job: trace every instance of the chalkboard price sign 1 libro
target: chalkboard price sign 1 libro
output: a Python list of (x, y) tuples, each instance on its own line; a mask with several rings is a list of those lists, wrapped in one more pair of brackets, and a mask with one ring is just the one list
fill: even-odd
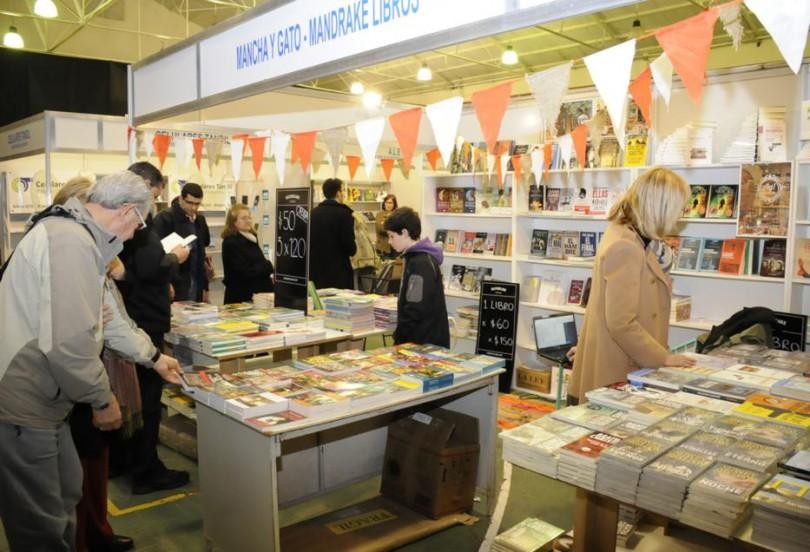
[(310, 188), (282, 188), (277, 190), (276, 213), (275, 274), (275, 305), (307, 311), (307, 284), (309, 277), (309, 221), (311, 209)]
[(479, 303), (479, 324), (475, 352), (506, 359), (506, 373), (500, 375), (499, 387), (502, 392), (509, 392), (511, 383), (516, 342), (516, 335), (518, 312), (519, 284), (510, 282), (492, 281), (483, 281)]

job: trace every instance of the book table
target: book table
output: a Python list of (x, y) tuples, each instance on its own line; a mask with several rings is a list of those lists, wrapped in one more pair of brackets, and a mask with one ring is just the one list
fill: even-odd
[(382, 474), (388, 423), (418, 411), (426, 411), (440, 406), (478, 418), (480, 451), (476, 484), (477, 510), (490, 515), (497, 494), (496, 469), (497, 409), (498, 375), (504, 370), (495, 370), (449, 387), (331, 414), (318, 415), (272, 428), (264, 433), (241, 421), (226, 415), (200, 402), (197, 406), (198, 461), (205, 537), (209, 543), (227, 551), (276, 551), (280, 549), (279, 514), (280, 509)]

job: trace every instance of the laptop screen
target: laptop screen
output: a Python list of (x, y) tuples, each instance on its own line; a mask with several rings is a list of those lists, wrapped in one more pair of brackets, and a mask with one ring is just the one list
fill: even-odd
[(577, 332), (575, 320), (573, 314), (562, 314), (545, 317), (537, 317), (533, 319), (533, 326), (537, 350), (537, 352), (555, 348), (575, 346), (577, 339)]

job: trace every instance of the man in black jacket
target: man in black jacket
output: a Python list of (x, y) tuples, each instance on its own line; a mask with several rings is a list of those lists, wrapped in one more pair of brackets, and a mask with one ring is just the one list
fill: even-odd
[[(164, 334), (170, 330), (170, 283), (189, 256), (189, 248), (177, 245), (170, 253), (165, 253), (159, 238), (152, 226), (151, 212), (146, 219), (147, 226), (137, 231), (132, 239), (125, 243), (120, 257), (125, 267), (125, 278), (118, 283), (128, 314), (139, 327), (145, 331), (158, 349), (163, 350)], [(161, 412), (161, 399), (163, 380), (151, 369), (138, 365), (137, 372), (141, 392), (143, 427), (135, 433), (127, 445), (132, 457), (133, 493), (140, 494), (179, 487), (189, 482), (188, 472), (167, 469), (158, 456), (157, 449)], [(155, 198), (159, 197), (164, 185), (163, 176), (155, 166), (147, 162), (138, 162), (129, 167), (130, 171), (142, 177), (148, 184)]]
[(449, 348), (449, 327), (443, 285), (443, 279), (440, 267), (443, 260), (443, 252), (427, 238), (419, 240), (421, 233), (421, 223), (419, 217), (414, 210), (408, 207), (399, 207), (387, 218), (384, 225), (391, 247), (404, 256), (405, 266), (398, 301), (397, 326), (394, 333), (394, 344), (410, 342), (420, 344), (432, 344)]
[(163, 211), (154, 217), (154, 228), (159, 238), (164, 238), (174, 232), (183, 238), (192, 234), (196, 235), (196, 239), (190, 245), (190, 254), (188, 262), (180, 267), (177, 277), (172, 283), (174, 287), (174, 301), (181, 301), (187, 300), (208, 302), (208, 279), (205, 268), (206, 258), (205, 248), (210, 245), (210, 232), (204, 216), (198, 213), (203, 197), (203, 191), (200, 185), (195, 183), (187, 183), (182, 187), (180, 196), (172, 201), (170, 208)]
[(311, 212), (309, 256), (310, 278), (318, 289), (332, 287), (346, 289), (353, 289), (353, 273), (350, 259), (357, 251), (354, 232), (354, 223), (351, 209), (343, 203), (343, 182), (335, 177), (324, 181), (322, 188), (325, 199)]

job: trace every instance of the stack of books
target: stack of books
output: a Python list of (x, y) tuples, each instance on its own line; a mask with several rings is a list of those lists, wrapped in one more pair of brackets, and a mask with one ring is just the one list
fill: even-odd
[(379, 329), (388, 330), (395, 330), (397, 323), (397, 297), (381, 297), (374, 300), (374, 326)]
[(735, 403), (728, 401), (703, 396), (683, 391), (679, 391), (671, 394), (669, 399), (685, 406), (689, 406), (707, 410), (720, 414), (726, 414), (734, 408)]
[(264, 293), (259, 293), (253, 294), (252, 300), (255, 307), (262, 309), (268, 309), (274, 307), (274, 293), (262, 292)]
[(600, 456), (597, 468), (596, 491), (604, 495), (613, 497), (619, 501), (631, 504), (635, 502), (637, 487), (641, 472), (645, 466), (666, 452), (671, 447), (666, 443), (639, 434), (625, 439), (616, 445), (605, 450)]
[(688, 406), (668, 418), (667, 421), (681, 423), (693, 429), (693, 431), (701, 428), (708, 423), (720, 417), (718, 413), (710, 410), (696, 407)]
[(668, 417), (674, 414), (683, 408), (679, 403), (665, 399), (656, 399), (654, 400), (649, 400), (637, 405), (627, 413), (627, 419), (639, 423), (646, 425), (651, 425)]
[(374, 308), (374, 301), (366, 297), (341, 295), (322, 299), (326, 312), (325, 327), (350, 333), (359, 333), (373, 330), (375, 325)]
[(689, 486), (694, 479), (715, 462), (712, 458), (696, 452), (679, 447), (671, 450), (645, 467), (644, 467), (639, 483), (636, 502), (638, 506), (661, 514), (676, 519), (680, 513), (685, 495)]
[(171, 311), (172, 319), (179, 324), (186, 324), (216, 318), (219, 310), (217, 306), (207, 303), (188, 301), (176, 301), (171, 304)]
[(619, 443), (622, 439), (605, 433), (595, 432), (566, 445), (560, 449), (557, 470), (557, 478), (589, 490), (595, 490), (597, 468), (597, 462), (601, 453), (605, 450)]
[(720, 159), (720, 163), (736, 164), (749, 163), (753, 162), (755, 158), (757, 138), (757, 132), (758, 112), (752, 112), (743, 119), (738, 130), (736, 135)]
[(546, 416), (540, 419), (507, 431), (501, 432), (500, 436), (503, 441), (503, 459), (522, 467), (553, 478), (557, 478), (557, 473), (560, 448), (590, 433), (586, 428), (563, 423)]
[(760, 421), (770, 421), (805, 428), (810, 428), (810, 404), (800, 401), (775, 396), (764, 393), (757, 393), (749, 396), (745, 402), (735, 407), (732, 412), (743, 417)]
[(798, 374), (786, 379), (779, 381), (771, 387), (770, 392), (775, 395), (803, 401), (810, 402), (810, 377)]
[(753, 509), (753, 541), (774, 549), (797, 552), (806, 550), (810, 539), (810, 482), (784, 474), (776, 474), (764, 486), (751, 497)]
[(658, 369), (651, 369), (647, 368), (634, 371), (628, 374), (628, 380), (631, 384), (642, 387), (650, 387), (660, 389), (667, 391), (678, 391), (686, 384), (697, 378), (699, 376), (678, 372), (670, 372)]
[(683, 391), (705, 397), (717, 399), (734, 403), (741, 403), (745, 401), (747, 397), (757, 392), (755, 388), (743, 385), (731, 383), (727, 383), (702, 378), (691, 381), (683, 386)]
[(708, 379), (734, 385), (741, 385), (767, 392), (775, 384), (792, 376), (792, 373), (777, 369), (741, 364), (736, 364), (724, 370), (718, 371), (711, 375)]
[(750, 507), (748, 500), (769, 476), (759, 472), (719, 462), (701, 475), (690, 485), (680, 518), (682, 522), (725, 538), (730, 538), (746, 518)]
[(661, 441), (671, 446), (675, 446), (687, 438), (698, 429), (691, 425), (673, 420), (677, 414), (654, 424), (645, 429), (644, 434), (645, 437)]
[(785, 455), (785, 451), (778, 447), (762, 444), (746, 439), (741, 439), (729, 447), (719, 459), (719, 460), (728, 464), (745, 468), (760, 472), (767, 472), (772, 473), (775, 469), (776, 465)]
[(527, 518), (495, 538), (490, 550), (494, 552), (543, 552), (551, 549), (553, 541), (566, 531), (560, 528), (536, 518)]
[(645, 397), (638, 393), (618, 389), (611, 387), (602, 387), (586, 392), (586, 396), (588, 402), (622, 411), (628, 411), (645, 401)]
[(566, 408), (552, 412), (550, 416), (555, 419), (571, 424), (577, 425), (595, 431), (600, 431), (605, 432), (623, 420), (624, 413), (621, 411), (592, 403), (586, 403), (575, 406)]

